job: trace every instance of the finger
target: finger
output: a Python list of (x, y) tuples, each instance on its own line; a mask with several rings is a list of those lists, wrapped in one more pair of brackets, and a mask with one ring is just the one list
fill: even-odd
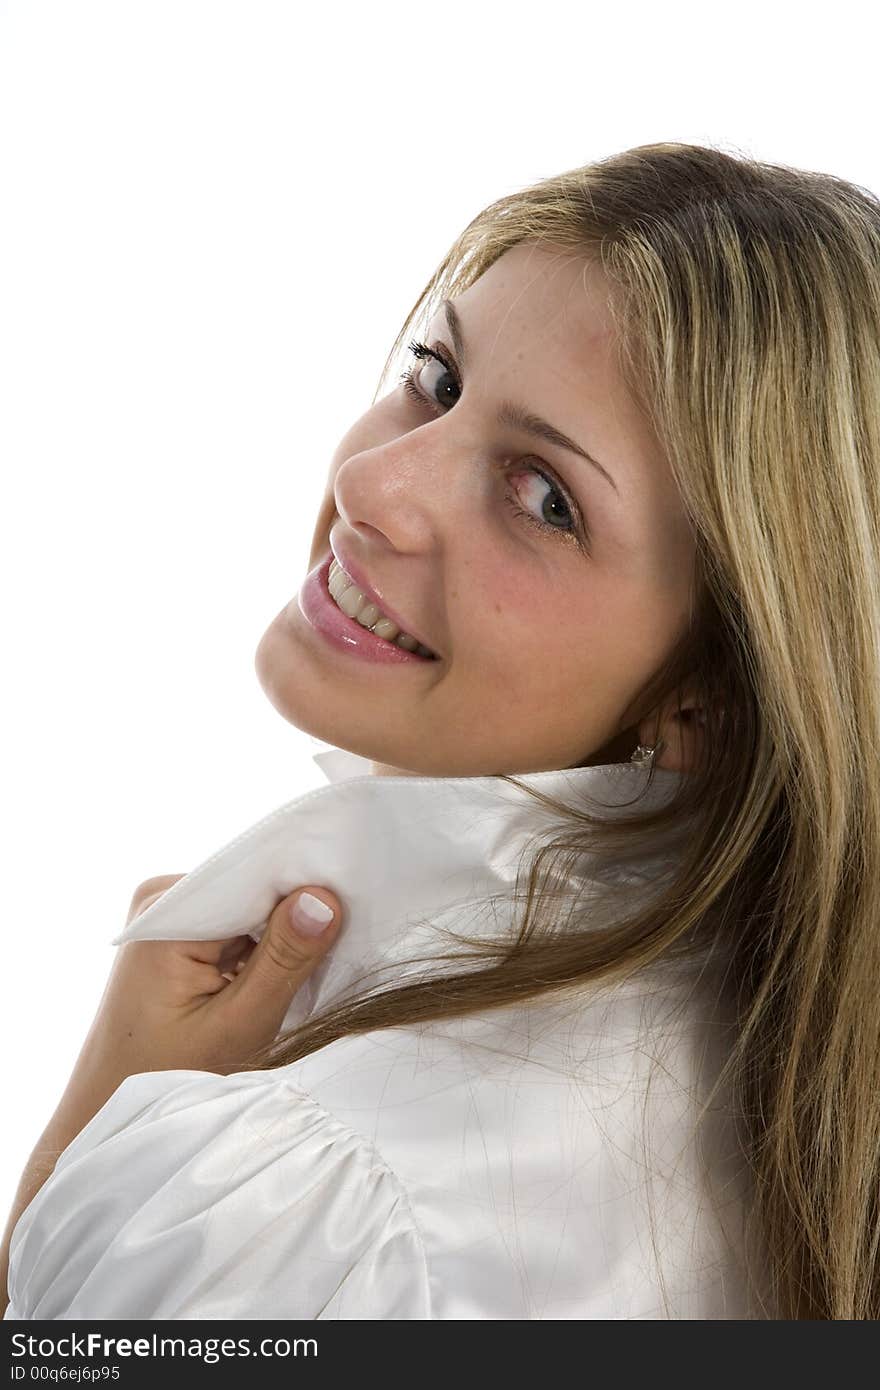
[(244, 968), (247, 963), (245, 959), (240, 959), (233, 969), (222, 972), (225, 979), (231, 982)]
[(175, 883), (187, 876), (183, 874), (158, 876), (146, 880), (138, 885), (132, 897), (126, 921), (126, 925), (145, 910)]
[(227, 988), (229, 982), (216, 966), (193, 961), (182, 957), (178, 957), (165, 964), (163, 996), (172, 1007), (185, 1007), (207, 996), (212, 996)]
[[(262, 937), (243, 967), (229, 984), (227, 995), (229, 1002), (239, 1008), (256, 1011), (277, 1030), (295, 992), (309, 977), (335, 941), (342, 923), (342, 908), (339, 899), (324, 887), (298, 890), (281, 901), (272, 912)], [(334, 915), (321, 931), (310, 933), (293, 927), (292, 910), (295, 906), (306, 907), (302, 899), (310, 895), (331, 910)]]
[(246, 958), (254, 948), (256, 944), (250, 936), (246, 934), (233, 937), (210, 940), (191, 940), (178, 942), (179, 947), (190, 959), (217, 966), (222, 971), (233, 968), (239, 959)]

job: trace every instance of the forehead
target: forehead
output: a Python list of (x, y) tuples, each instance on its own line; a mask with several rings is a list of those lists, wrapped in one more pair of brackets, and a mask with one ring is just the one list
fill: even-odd
[[(479, 279), (454, 300), (466, 326), (473, 319), (474, 329), (480, 331), (481, 343), (494, 353), (527, 357), (534, 367), (545, 361), (558, 372), (568, 364), (577, 375), (612, 359), (616, 332), (609, 304), (611, 288), (600, 266), (582, 254), (536, 242), (522, 242), (504, 253)], [(492, 333), (488, 342), (483, 343), (487, 331)]]

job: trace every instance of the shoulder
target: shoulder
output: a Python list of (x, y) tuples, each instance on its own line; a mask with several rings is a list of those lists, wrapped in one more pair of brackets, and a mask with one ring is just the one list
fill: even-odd
[(19, 1219), (10, 1246), (10, 1305), (6, 1316), (12, 1319), (105, 1318), (429, 1318), (423, 1248), (403, 1187), (371, 1143), (282, 1073), (250, 1072), (228, 1075), (168, 1070), (129, 1076), (58, 1160), (54, 1173)]
[(442, 1022), (388, 1029), (342, 1039), (292, 1064), (287, 1074), (338, 1118), (373, 1143), (401, 1182), (426, 1241), (432, 1274), (432, 1318), (744, 1317), (745, 1291), (739, 1228), (745, 1192), (723, 1096), (709, 1097), (724, 1050), (724, 1016), (705, 993), (667, 976), (599, 990), (581, 990)]

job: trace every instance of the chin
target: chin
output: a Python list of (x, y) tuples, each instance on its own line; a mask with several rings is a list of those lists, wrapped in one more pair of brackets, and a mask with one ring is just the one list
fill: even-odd
[(312, 732), (304, 726), (291, 708), (291, 673), (289, 667), (289, 644), (280, 630), (285, 620), (283, 608), (275, 617), (260, 638), (254, 653), (254, 669), (261, 688), (275, 709), (290, 723), (306, 732)]

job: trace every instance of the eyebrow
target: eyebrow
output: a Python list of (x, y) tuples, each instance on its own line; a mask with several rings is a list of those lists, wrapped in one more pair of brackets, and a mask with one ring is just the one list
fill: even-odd
[[(612, 477), (602, 465), (577, 443), (543, 418), (530, 412), (510, 401), (505, 401), (500, 404), (497, 417), (499, 423), (544, 440), (554, 446), (574, 453), (592, 465), (609, 483), (617, 493), (617, 485)], [(438, 306), (445, 314), (458, 358), (463, 368), (466, 364), (467, 356), (460, 319), (451, 299), (443, 299)]]

